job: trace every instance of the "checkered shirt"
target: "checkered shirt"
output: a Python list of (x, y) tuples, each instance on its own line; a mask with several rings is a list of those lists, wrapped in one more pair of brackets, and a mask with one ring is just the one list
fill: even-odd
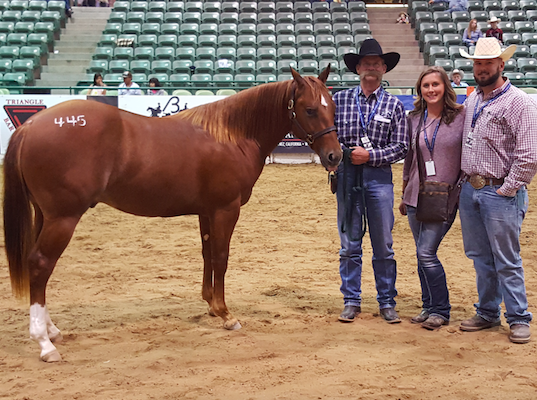
[(335, 124), (338, 130), (338, 137), (341, 144), (347, 147), (361, 145), (359, 134), (360, 121), (355, 94), (357, 90), (366, 123), (370, 113), (374, 108), (382, 90), (384, 97), (375, 114), (390, 122), (381, 121), (373, 119), (367, 128), (368, 136), (373, 148), (370, 152), (370, 159), (367, 164), (375, 167), (396, 162), (406, 157), (409, 145), (409, 131), (403, 105), (400, 100), (380, 87), (366, 99), (360, 85), (358, 87), (338, 92), (333, 96), (336, 106)]
[(519, 188), (530, 183), (537, 171), (537, 105), (528, 95), (512, 85), (505, 93), (484, 108), (476, 123), (472, 136), (471, 147), (467, 144), (476, 102), (479, 101), (479, 107), (487, 100), (504, 90), (509, 83), (507, 78), (504, 84), (484, 98), (482, 89), (478, 88), (466, 99), (466, 116), (463, 137), (463, 145), (461, 166), (463, 171), (470, 175), (477, 174), (492, 178), (506, 178), (500, 190), (504, 195), (514, 196)]

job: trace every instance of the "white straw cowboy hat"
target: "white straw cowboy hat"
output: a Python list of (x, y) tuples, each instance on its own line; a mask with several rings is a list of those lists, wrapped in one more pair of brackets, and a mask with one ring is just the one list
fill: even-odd
[(516, 50), (516, 45), (511, 45), (502, 51), (500, 43), (496, 38), (492, 37), (487, 37), (478, 39), (475, 49), (474, 55), (470, 55), (463, 49), (458, 49), (462, 57), (472, 59), (488, 59), (501, 58), (504, 62), (511, 58)]
[(453, 75), (457, 74), (461, 77), (461, 81), (464, 77), (464, 74), (462, 70), (458, 69), (455, 69), (451, 72), (450, 77), (453, 81)]
[(489, 20), (487, 21), (488, 23), (501, 22), (501, 19), (500, 19), (495, 16), (494, 16)]

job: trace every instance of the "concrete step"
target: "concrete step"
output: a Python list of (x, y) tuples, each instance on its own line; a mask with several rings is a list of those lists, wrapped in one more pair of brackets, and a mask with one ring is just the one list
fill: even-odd
[(59, 52), (61, 54), (75, 54), (79, 53), (81, 54), (85, 54), (89, 53), (92, 54), (94, 49), (95, 49), (95, 46), (82, 44), (81, 45), (77, 47), (69, 46), (55, 46), (55, 50)]
[(73, 81), (78, 82), (81, 76), (84, 76), (86, 72), (86, 67), (73, 67), (69, 69), (69, 72), (64, 72), (60, 74), (56, 72), (51, 72), (48, 68), (48, 66), (44, 66), (41, 75), (41, 81), (57, 81), (66, 82)]
[(75, 59), (59, 59), (55, 57), (53, 58), (49, 58), (47, 68), (48, 66), (48, 71), (54, 71), (56, 68), (87, 67), (89, 61), (92, 57), (87, 57), (83, 59), (73, 60)]

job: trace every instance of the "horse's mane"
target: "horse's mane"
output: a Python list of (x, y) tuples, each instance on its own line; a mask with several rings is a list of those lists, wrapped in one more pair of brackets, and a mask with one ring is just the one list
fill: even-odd
[[(278, 131), (282, 130), (282, 121), (288, 122), (287, 111), (287, 104), (294, 86), (292, 80), (287, 81), (264, 84), (240, 92), (225, 99), (182, 111), (176, 115), (180, 118), (185, 119), (209, 132), (218, 142), (229, 142), (236, 143), (241, 139), (254, 139), (261, 133)], [(303, 77), (314, 92), (317, 99), (320, 95), (320, 90), (316, 89), (321, 85), (314, 85), (313, 78)]]

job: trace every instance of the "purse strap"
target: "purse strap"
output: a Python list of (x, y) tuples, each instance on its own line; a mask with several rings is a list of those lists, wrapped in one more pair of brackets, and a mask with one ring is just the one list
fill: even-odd
[(423, 157), (421, 152), (419, 140), (421, 131), (421, 128), (423, 124), (423, 116), (420, 115), (419, 122), (416, 133), (416, 143), (415, 141), (417, 160), (417, 164), (419, 176), (419, 181), (421, 185), (425, 180), (423, 176), (422, 165), (424, 166)]

